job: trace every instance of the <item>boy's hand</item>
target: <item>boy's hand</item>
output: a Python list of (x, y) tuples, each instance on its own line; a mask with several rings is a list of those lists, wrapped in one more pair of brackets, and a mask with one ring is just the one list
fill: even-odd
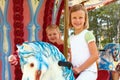
[(18, 61), (15, 55), (10, 55), (8, 58), (9, 63), (12, 65), (17, 65), (18, 63)]

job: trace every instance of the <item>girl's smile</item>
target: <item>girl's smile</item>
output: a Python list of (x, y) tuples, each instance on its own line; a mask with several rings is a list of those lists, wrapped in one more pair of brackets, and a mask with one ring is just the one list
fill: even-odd
[(80, 30), (80, 31), (84, 28), (85, 18), (85, 12), (81, 10), (77, 10), (79, 11), (73, 12), (71, 14), (71, 21), (73, 28), (74, 26), (75, 32), (76, 30)]

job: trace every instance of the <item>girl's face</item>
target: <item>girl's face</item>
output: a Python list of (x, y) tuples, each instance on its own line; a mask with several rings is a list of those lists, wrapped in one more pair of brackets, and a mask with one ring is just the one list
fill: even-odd
[(71, 15), (71, 23), (75, 30), (79, 29), (83, 29), (84, 28), (85, 20), (85, 12), (81, 10), (77, 10), (79, 11), (72, 12)]
[(60, 40), (60, 33), (55, 29), (51, 29), (53, 30), (48, 30), (47, 33), (48, 40), (53, 43), (57, 41), (59, 38)]

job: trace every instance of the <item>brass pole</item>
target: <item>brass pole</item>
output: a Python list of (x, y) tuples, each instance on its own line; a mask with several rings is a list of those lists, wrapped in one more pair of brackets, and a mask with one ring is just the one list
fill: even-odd
[(68, 34), (69, 20), (69, 13), (68, 0), (64, 0), (64, 55), (67, 60), (68, 50)]

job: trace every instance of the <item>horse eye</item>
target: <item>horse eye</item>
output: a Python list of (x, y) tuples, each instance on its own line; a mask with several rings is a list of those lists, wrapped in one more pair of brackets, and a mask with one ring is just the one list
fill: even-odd
[(31, 62), (30, 67), (34, 67), (34, 63), (32, 63)]

